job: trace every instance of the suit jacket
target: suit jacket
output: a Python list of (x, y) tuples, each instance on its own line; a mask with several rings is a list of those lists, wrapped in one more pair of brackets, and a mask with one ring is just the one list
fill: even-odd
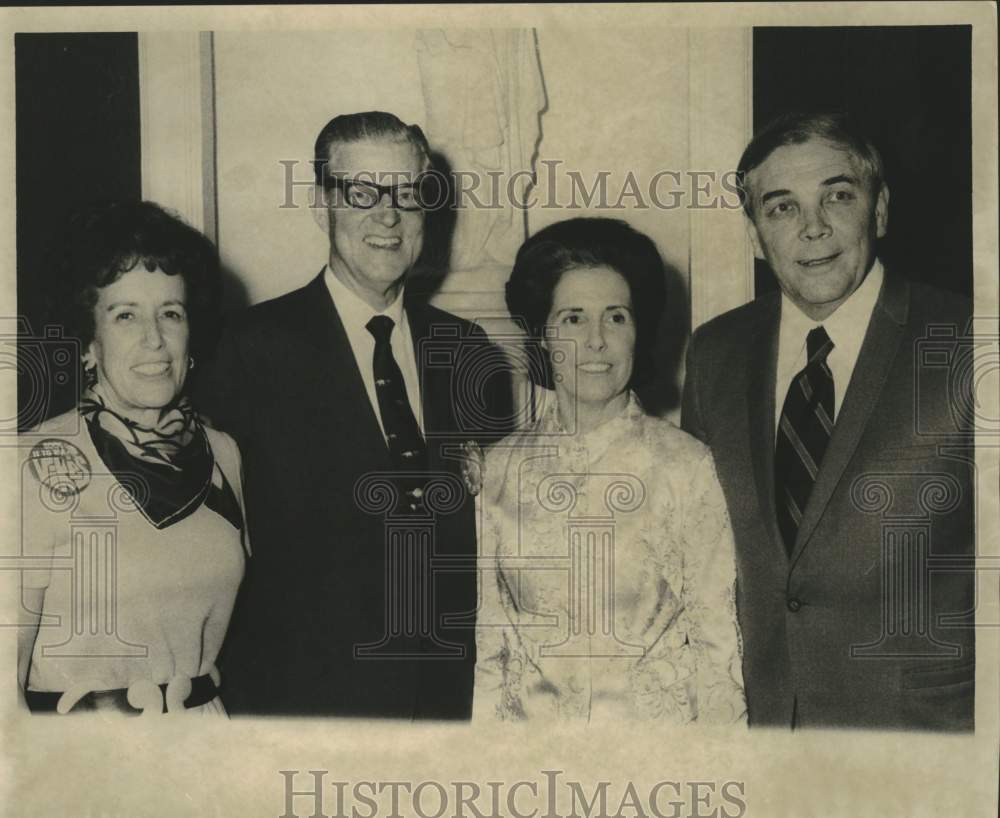
[[(249, 535), (253, 552), (220, 661), (224, 701), (231, 712), (411, 718), (468, 718), (471, 714), (476, 596), (474, 503), (461, 481), (455, 444), (504, 434), (507, 428), (482, 429), (482, 412), (466, 411), (469, 398), (486, 406), (485, 414), (502, 419), (510, 417), (510, 372), (495, 369), (501, 355), (477, 326), (425, 304), (406, 304), (419, 369), (430, 474), (440, 476), (430, 520), (406, 521), (382, 505), (391, 482), (377, 476), (393, 473), (389, 453), (340, 318), (321, 275), (304, 288), (246, 310), (224, 333), (212, 362), (200, 372), (195, 388), (196, 404), (214, 423), (235, 437), (243, 454)], [(433, 603), (420, 623), (399, 619), (399, 606), (407, 604), (397, 583), (400, 574), (386, 547), (393, 536), (412, 558), (420, 538), (431, 538), (430, 555), (416, 557), (425, 593), (433, 589)], [(470, 382), (462, 360), (490, 360), (495, 375)]]
[(961, 337), (968, 327), (970, 307), (968, 300), (887, 274), (789, 559), (777, 525), (773, 487), (775, 380), (781, 293), (766, 296), (708, 322), (694, 333), (689, 347), (682, 425), (712, 447), (734, 527), (738, 566), (738, 613), (744, 641), (744, 672), (750, 725), (842, 726), (927, 729), (972, 729), (974, 692), (973, 449), (962, 369), (971, 359)]

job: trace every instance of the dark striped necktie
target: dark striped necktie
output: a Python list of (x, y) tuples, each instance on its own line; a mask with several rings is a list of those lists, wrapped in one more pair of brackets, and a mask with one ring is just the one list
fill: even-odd
[(807, 337), (808, 363), (794, 378), (788, 390), (779, 421), (775, 453), (775, 498), (778, 523), (788, 554), (792, 553), (799, 527), (833, 429), (835, 394), (833, 376), (827, 364), (827, 358), (834, 345), (824, 328), (820, 326), (810, 331)]
[(376, 315), (365, 325), (376, 341), (373, 358), (373, 372), (380, 415), (391, 459), (397, 468), (408, 470), (426, 469), (426, 446), (407, 395), (404, 379), (392, 352), (390, 338), (394, 325), (393, 319), (383, 315)]

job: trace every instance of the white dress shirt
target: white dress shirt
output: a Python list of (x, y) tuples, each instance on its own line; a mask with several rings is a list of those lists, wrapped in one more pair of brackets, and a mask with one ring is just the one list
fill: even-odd
[(393, 320), (394, 326), (390, 336), (392, 353), (402, 373), (407, 396), (419, 427), (423, 433), (422, 405), (420, 397), (419, 375), (415, 357), (414, 346), (406, 312), (403, 308), (403, 288), (401, 287), (396, 299), (382, 311), (377, 311), (336, 278), (328, 266), (324, 270), (325, 283), (344, 327), (376, 417), (385, 437), (385, 432), (379, 407), (373, 370), (373, 360), (375, 341), (366, 325), (375, 315), (385, 315)]
[(834, 423), (838, 416), (844, 396), (850, 383), (873, 310), (878, 298), (884, 277), (884, 270), (877, 258), (870, 271), (858, 289), (829, 316), (822, 321), (815, 321), (803, 313), (786, 294), (782, 296), (775, 389), (775, 430), (777, 434), (781, 411), (789, 388), (794, 378), (807, 364), (807, 335), (814, 328), (823, 326), (834, 345), (826, 361), (834, 379)]

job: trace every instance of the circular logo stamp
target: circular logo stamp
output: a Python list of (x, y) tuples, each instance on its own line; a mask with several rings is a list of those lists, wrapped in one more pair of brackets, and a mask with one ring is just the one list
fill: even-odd
[(33, 446), (29, 456), (29, 466), (34, 477), (54, 494), (64, 497), (69, 497), (79, 494), (89, 485), (92, 475), (91, 465), (82, 451), (75, 445), (65, 440), (54, 438), (48, 438), (40, 441)]

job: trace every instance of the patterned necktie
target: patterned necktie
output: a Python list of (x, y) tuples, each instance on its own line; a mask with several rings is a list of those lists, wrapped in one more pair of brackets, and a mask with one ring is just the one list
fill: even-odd
[(404, 470), (421, 470), (426, 468), (427, 458), (426, 446), (407, 396), (404, 379), (392, 352), (390, 338), (395, 322), (385, 315), (376, 315), (365, 325), (376, 341), (373, 358), (373, 372), (379, 409), (390, 455), (395, 466)]
[(833, 377), (826, 360), (834, 345), (824, 328), (820, 326), (810, 331), (807, 337), (808, 362), (794, 378), (789, 388), (780, 417), (775, 453), (775, 494), (778, 523), (788, 554), (792, 554), (799, 526), (833, 430), (835, 392)]

